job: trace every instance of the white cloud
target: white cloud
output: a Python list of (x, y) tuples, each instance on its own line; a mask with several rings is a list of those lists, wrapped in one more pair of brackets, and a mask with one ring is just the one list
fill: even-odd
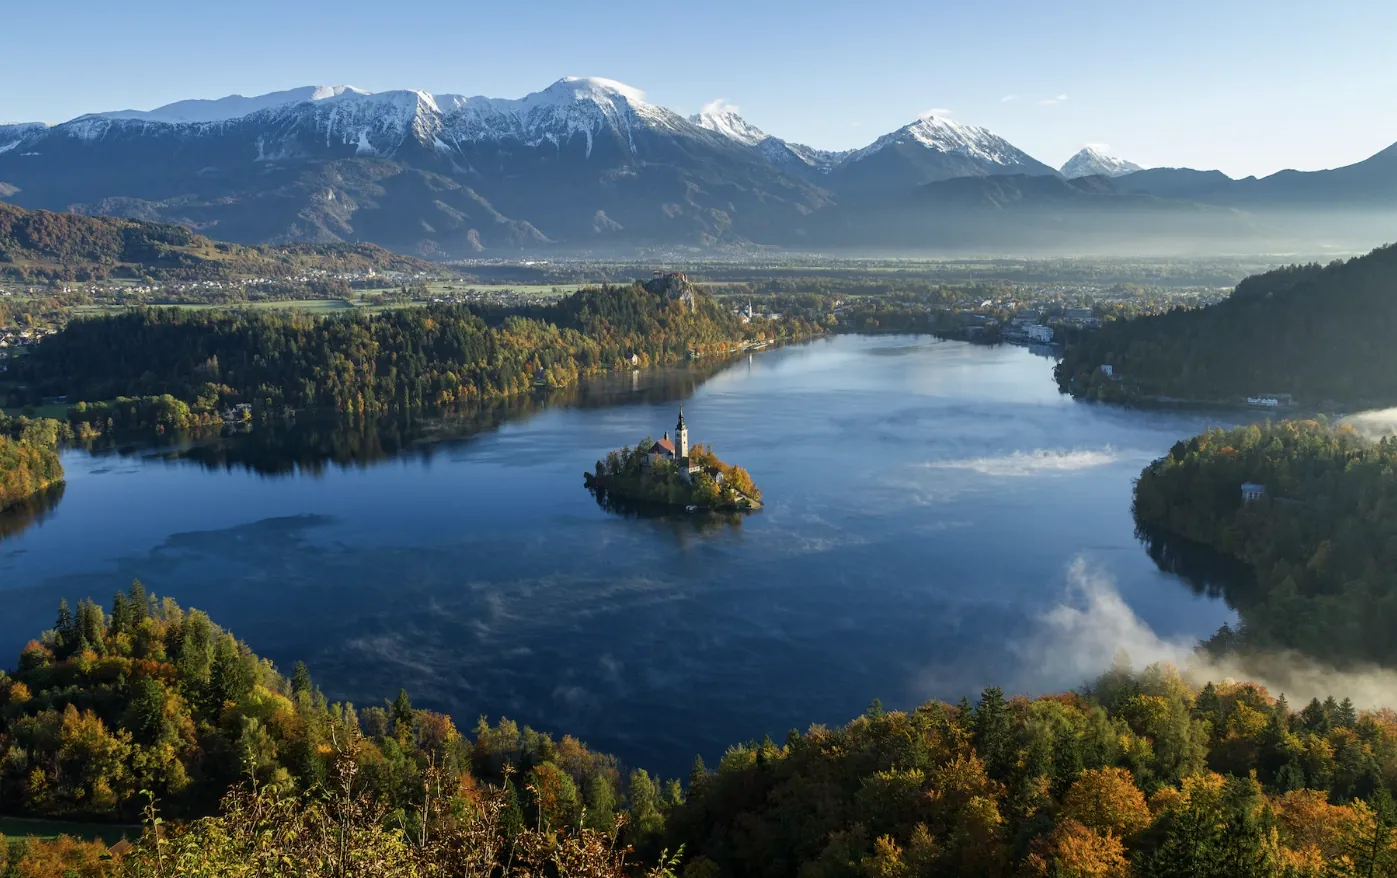
[(724, 98), (716, 98), (702, 107), (702, 113), (706, 115), (719, 115), (725, 113), (731, 113), (736, 114), (740, 111), (738, 106), (730, 103)]
[(1060, 94), (1053, 97), (1040, 100), (1038, 103), (1041, 106), (1052, 106), (1068, 101), (1068, 95), (1064, 94)]
[(1007, 103), (1015, 101), (1020, 97), (1016, 94), (1008, 94), (1001, 98), (1001, 103)]
[(1110, 153), (1110, 145), (1105, 143), (1097, 142), (1091, 142), (1084, 144), (1085, 147), (1093, 149), (1103, 153)]
[(926, 110), (920, 114), (920, 118), (935, 117), (948, 117), (952, 115), (952, 110), (940, 107), (937, 107)]

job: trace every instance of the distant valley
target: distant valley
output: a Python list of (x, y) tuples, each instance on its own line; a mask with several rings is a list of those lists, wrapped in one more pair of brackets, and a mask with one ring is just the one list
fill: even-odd
[(688, 117), (648, 102), (639, 90), (604, 79), (566, 78), (518, 100), (433, 94), (416, 91), (367, 92), (345, 87), (308, 87), (261, 96), (182, 101), (155, 110), (94, 113), (61, 124), (0, 125), (0, 198), (23, 207), (180, 224), (214, 238), (242, 243), (372, 243), (431, 259), (542, 253), (606, 255), (670, 249), (747, 252), (764, 248), (857, 254), (1275, 252), (1316, 244), (1355, 251), (1384, 242), (1397, 222), (1397, 145), (1348, 168), (1236, 180), (1206, 169), (1146, 169), (1087, 147), (1059, 171), (983, 128), (929, 114), (854, 151), (830, 152), (773, 137), (722, 105)]

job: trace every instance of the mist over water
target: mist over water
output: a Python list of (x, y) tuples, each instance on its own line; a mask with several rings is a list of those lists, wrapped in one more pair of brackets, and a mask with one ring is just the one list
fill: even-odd
[[(549, 402), (520, 402), (478, 417), (351, 429), (307, 423), (189, 447), (128, 446), (120, 452), (66, 454), (69, 483), (60, 499), (0, 541), (0, 655), (11, 664), (25, 641), (52, 623), (58, 597), (109, 599), (133, 578), (210, 614), (284, 669), (303, 658), (329, 697), (374, 705), (406, 686), (417, 705), (449, 711), (463, 727), (486, 714), (573, 734), (628, 761), (673, 775), (685, 771), (696, 751), (713, 760), (732, 742), (852, 718), (875, 697), (892, 707), (969, 696), (994, 683), (1028, 694), (1074, 687), (1109, 666), (1122, 646), (1138, 664), (1181, 656), (1235, 615), (1224, 603), (1157, 567), (1136, 537), (1130, 513), (1131, 482), (1145, 463), (1218, 420), (1216, 415), (1126, 410), (1076, 402), (1057, 394), (1048, 360), (1014, 347), (985, 348), (916, 337), (840, 337), (772, 351), (706, 373), (656, 371), (605, 379)], [(680, 401), (694, 439), (749, 469), (766, 496), (767, 508), (744, 518), (712, 518), (603, 507), (582, 486), (581, 474), (612, 448), (672, 429)]]
[(1163, 637), (1141, 619), (1122, 596), (1110, 574), (1079, 556), (1067, 568), (1067, 585), (1059, 602), (1038, 617), (1033, 634), (1016, 650), (1024, 659), (1015, 691), (1034, 693), (1074, 687), (1125, 657), (1137, 669), (1159, 662), (1178, 666), (1186, 678), (1198, 686), (1210, 681), (1245, 680), (1265, 686), (1274, 695), (1284, 694), (1297, 709), (1312, 698), (1349, 697), (1359, 709), (1397, 708), (1397, 672), (1375, 667), (1338, 670), (1289, 651), (1239, 658), (1218, 659), (1195, 651), (1196, 639), (1182, 636)]

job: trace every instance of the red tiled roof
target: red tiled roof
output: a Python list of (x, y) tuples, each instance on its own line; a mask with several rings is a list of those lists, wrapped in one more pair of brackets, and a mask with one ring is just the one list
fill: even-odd
[(656, 442), (655, 443), (651, 450), (652, 452), (658, 449), (667, 451), (671, 454), (675, 454), (675, 446), (671, 441), (662, 439)]

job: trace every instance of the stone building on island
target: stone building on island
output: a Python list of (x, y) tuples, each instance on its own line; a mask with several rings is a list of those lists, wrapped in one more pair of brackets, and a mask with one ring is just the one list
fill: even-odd
[[(648, 467), (653, 467), (657, 461), (666, 461), (674, 464), (680, 475), (687, 481), (694, 474), (704, 469), (702, 465), (692, 460), (690, 454), (689, 434), (681, 406), (673, 440), (668, 432), (648, 449), (642, 464)], [(723, 480), (723, 473), (713, 466), (709, 471), (719, 483)]]

